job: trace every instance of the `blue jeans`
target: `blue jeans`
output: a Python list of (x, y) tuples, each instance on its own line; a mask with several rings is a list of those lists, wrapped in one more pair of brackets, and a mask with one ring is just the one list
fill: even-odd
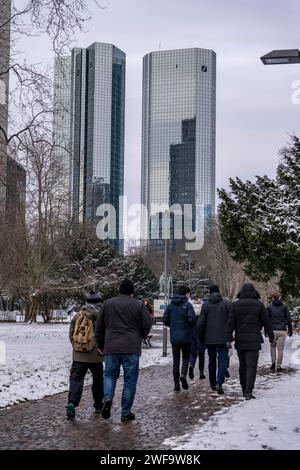
[(113, 400), (115, 393), (117, 379), (119, 378), (121, 365), (124, 372), (124, 383), (122, 397), (122, 416), (129, 416), (134, 400), (136, 391), (136, 387), (139, 374), (139, 356), (132, 354), (113, 354), (111, 355), (105, 355), (104, 389), (104, 401)]
[[(213, 386), (220, 385), (224, 384), (225, 376), (228, 364), (228, 348), (224, 345), (207, 345), (207, 349), (209, 358), (209, 367), (208, 365), (209, 373), (210, 385)], [(217, 369), (217, 357), (218, 359), (218, 372)]]

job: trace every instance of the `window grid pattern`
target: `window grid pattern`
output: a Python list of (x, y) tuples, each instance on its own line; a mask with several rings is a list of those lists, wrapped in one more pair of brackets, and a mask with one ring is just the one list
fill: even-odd
[[(74, 145), (73, 190), (77, 208), (83, 207), (83, 220), (94, 220), (96, 215), (96, 208), (102, 203), (109, 203), (115, 206), (117, 214), (117, 236), (122, 230), (122, 216), (119, 218), (119, 196), (123, 196), (124, 186), (124, 131), (125, 109), (125, 77), (126, 57), (123, 52), (111, 44), (95, 43), (77, 53), (75, 62), (78, 62), (79, 71), (74, 70), (72, 97), (73, 109), (74, 114), (72, 120), (74, 124), (72, 132)], [(118, 239), (111, 243), (119, 252), (123, 251), (123, 241)]]
[[(143, 67), (143, 100), (142, 149), (141, 202), (146, 205), (151, 217), (151, 204), (168, 204), (170, 180), (169, 169), (170, 146), (181, 142), (181, 128), (183, 120), (195, 118), (195, 203), (205, 204), (206, 212), (213, 213), (215, 204), (215, 131), (216, 109), (216, 54), (211, 50), (196, 48), (153, 52), (144, 56)], [(149, 221), (144, 218), (142, 222), (142, 228), (146, 234), (149, 229)]]

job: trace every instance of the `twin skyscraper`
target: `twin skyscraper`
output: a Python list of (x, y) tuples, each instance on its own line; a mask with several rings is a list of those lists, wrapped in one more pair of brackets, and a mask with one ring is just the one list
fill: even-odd
[[(161, 232), (156, 212), (158, 206), (176, 204), (203, 205), (205, 216), (213, 215), (215, 206), (215, 138), (216, 116), (216, 55), (212, 50), (193, 48), (153, 52), (146, 55), (143, 60), (141, 203), (147, 208), (147, 216), (142, 219), (142, 231), (151, 248), (161, 247)], [(69, 215), (80, 222), (96, 220), (97, 206), (107, 202), (115, 207), (117, 216), (117, 234), (122, 226), (122, 210), (119, 206), (119, 197), (124, 195), (125, 76), (126, 54), (111, 44), (95, 43), (85, 49), (74, 48), (70, 57), (56, 58), (54, 84), (55, 89), (54, 139), (57, 155), (64, 164), (65, 174), (64, 180), (65, 190), (69, 195), (66, 209)], [(123, 252), (123, 241), (119, 237), (111, 242), (117, 251)]]

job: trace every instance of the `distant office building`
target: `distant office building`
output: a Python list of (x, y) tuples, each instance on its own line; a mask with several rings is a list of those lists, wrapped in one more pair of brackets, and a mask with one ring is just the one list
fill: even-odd
[(7, 168), (6, 191), (6, 210), (7, 220), (11, 223), (16, 223), (21, 220), (24, 216), (25, 212), (26, 194), (26, 172), (22, 165), (21, 165), (12, 158), (8, 156), (7, 161)]
[(71, 151), (73, 160), (72, 169), (72, 213), (74, 218), (80, 221), (96, 221), (96, 208), (103, 203), (112, 204), (116, 210), (117, 219), (116, 223), (117, 239), (111, 241), (112, 246), (119, 252), (123, 252), (123, 242), (118, 235), (122, 228), (122, 210), (119, 206), (119, 197), (123, 195), (124, 189), (124, 130), (125, 108), (125, 76), (126, 54), (111, 44), (95, 43), (85, 49), (75, 48), (72, 52), (71, 75)]
[(8, 102), (9, 80), (9, 72), (8, 74), (10, 55), (10, 25), (9, 20), (11, 12), (11, 0), (1, 0), (0, 23), (2, 25), (7, 23), (7, 27), (1, 25), (0, 50), (0, 127), (1, 125), (0, 134), (0, 141), (3, 142), (5, 141), (5, 137), (7, 133), (8, 115)]
[[(173, 204), (203, 204), (206, 218), (214, 214), (215, 206), (215, 133), (216, 111), (216, 54), (211, 50), (196, 48), (153, 52), (144, 56), (143, 67), (143, 101), (141, 201), (148, 209), (148, 218), (142, 217), (142, 231), (149, 240), (152, 231), (152, 241), (147, 245), (154, 249), (162, 247), (161, 236), (161, 216), (159, 219), (152, 205)], [(197, 231), (198, 221), (193, 219), (193, 225)]]
[(10, 23), (9, 21), (11, 13), (11, 0), (1, 0), (0, 17), (1, 30), (0, 37), (0, 214), (5, 209), (6, 201), (6, 186), (5, 184), (7, 167), (7, 161), (6, 142), (8, 126), (8, 103), (9, 81), (9, 72), (8, 74), (10, 55)]
[(57, 159), (60, 170), (60, 177), (57, 182), (57, 192), (58, 204), (61, 209), (62, 216), (71, 217), (71, 198), (72, 176), (72, 158), (70, 150), (71, 110), (71, 56), (63, 56), (55, 58), (54, 71), (54, 108), (53, 131), (54, 154)]

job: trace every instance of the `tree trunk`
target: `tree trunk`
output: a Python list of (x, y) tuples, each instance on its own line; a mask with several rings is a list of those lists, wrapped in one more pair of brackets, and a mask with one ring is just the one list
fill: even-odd
[(26, 308), (25, 321), (27, 322), (31, 322), (29, 323), (36, 322), (38, 310), (38, 298), (37, 296), (33, 296), (31, 299), (27, 309)]

